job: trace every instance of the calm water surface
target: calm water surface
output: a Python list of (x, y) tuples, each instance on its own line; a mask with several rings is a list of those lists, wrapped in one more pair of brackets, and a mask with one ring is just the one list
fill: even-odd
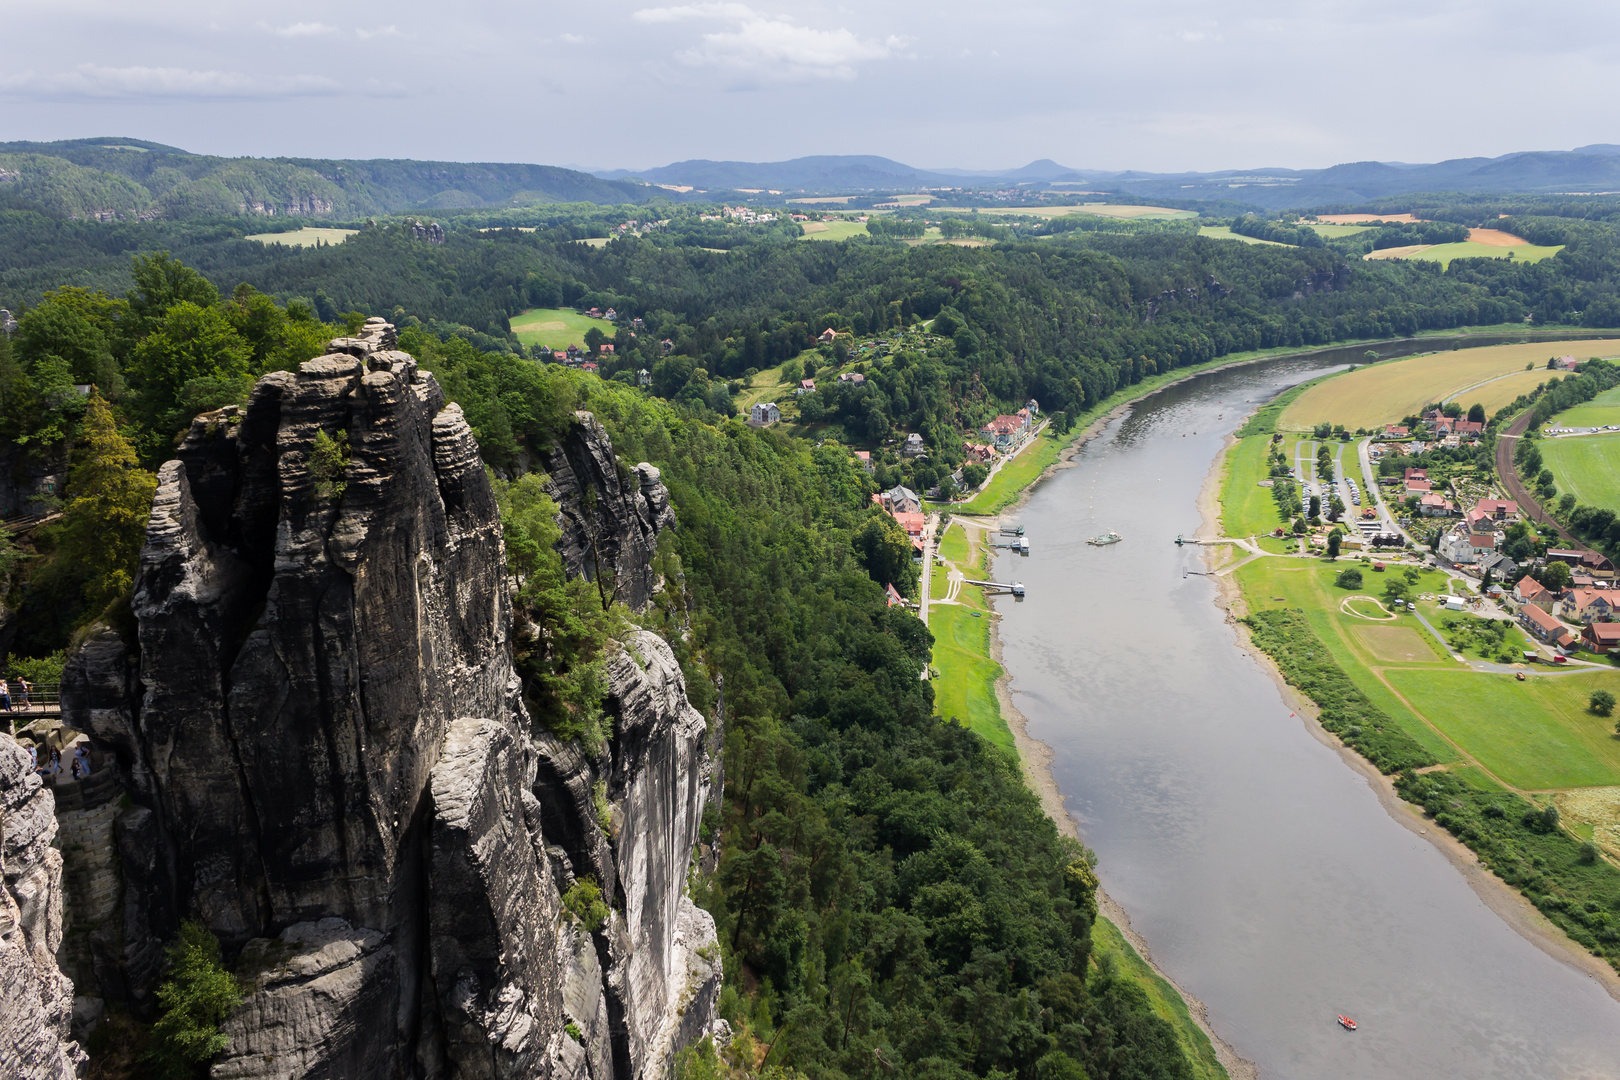
[[(1031, 735), (1053, 747), (1055, 777), (1099, 862), (1104, 887), (1128, 912), (1162, 968), (1208, 1007), (1212, 1028), (1271, 1080), (1620, 1077), (1620, 1007), (1589, 977), (1537, 950), (1491, 912), (1438, 850), (1391, 819), (1368, 783), (1292, 716), (1273, 682), (1240, 648), (1215, 604), (1215, 583), (1182, 571), (1203, 568), (1198, 549), (1176, 549), (1174, 536), (1198, 532), (1197, 495), (1224, 436), (1263, 400), (1330, 367), (1321, 358), (1273, 362), (1209, 374), (1158, 393), (1084, 447), (1076, 462), (1041, 486), (1019, 518), (1031, 535), (1033, 556), (1001, 555), (998, 580), (1023, 579), (1028, 599), (999, 602), (1005, 663)], [(1127, 538), (1111, 548), (1092, 548), (1083, 539), (1112, 528)], [(1362, 1023), (1354, 1035), (1335, 1025), (1341, 1011)]]

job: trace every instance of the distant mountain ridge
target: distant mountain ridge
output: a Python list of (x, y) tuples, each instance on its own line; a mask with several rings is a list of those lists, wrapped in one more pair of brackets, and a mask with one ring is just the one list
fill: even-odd
[(633, 203), (670, 192), (557, 167), (528, 164), (439, 162), (403, 159), (349, 160), (297, 158), (230, 158), (192, 154), (178, 148), (136, 139), (108, 137), (50, 142), (0, 142), (0, 209), (33, 208), (59, 217), (119, 220), (229, 215), (325, 217), (348, 219), (375, 214), (562, 202)]
[(656, 184), (693, 187), (711, 192), (762, 189), (797, 194), (837, 194), (893, 191), (906, 187), (968, 187), (998, 184), (1080, 184), (1104, 191), (1158, 198), (1241, 201), (1272, 209), (1362, 202), (1394, 195), (1431, 191), (1495, 193), (1590, 192), (1620, 190), (1620, 144), (1594, 144), (1571, 151), (1536, 151), (1417, 164), (1368, 161), (1346, 163), (1315, 170), (1276, 168), (1177, 173), (1072, 169), (1047, 158), (1007, 171), (917, 168), (884, 157), (823, 155), (769, 163), (693, 160), (641, 171), (615, 170), (594, 175), (617, 180), (640, 179)]

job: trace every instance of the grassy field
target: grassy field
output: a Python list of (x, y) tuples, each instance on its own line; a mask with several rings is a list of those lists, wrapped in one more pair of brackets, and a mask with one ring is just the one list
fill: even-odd
[(1579, 503), (1620, 511), (1620, 433), (1543, 440), (1538, 443), (1545, 467), (1551, 470), (1560, 492), (1574, 494)]
[(1510, 256), (1518, 261), (1535, 262), (1556, 255), (1564, 246), (1539, 246), (1526, 244), (1509, 246), (1468, 241), (1449, 244), (1388, 248), (1368, 253), (1367, 259), (1417, 259), (1440, 262), (1444, 268), (1455, 258), (1505, 258)]
[(1223, 533), (1227, 536), (1245, 537), (1268, 533), (1283, 523), (1271, 488), (1259, 487), (1259, 481), (1268, 477), (1266, 456), (1270, 441), (1270, 436), (1260, 435), (1242, 439), (1231, 447), (1227, 455), (1221, 495)]
[(1521, 371), (1456, 393), (1447, 400), (1455, 400), (1466, 408), (1476, 403), (1483, 406), (1488, 416), (1505, 407), (1520, 396), (1526, 394), (1555, 374), (1542, 367), (1529, 371)]
[(602, 320), (589, 318), (571, 309), (537, 309), (526, 310), (510, 320), (511, 329), (522, 343), (548, 349), (565, 349), (569, 344), (584, 345), (584, 333), (593, 326), (599, 328), (611, 338), (613, 332), (612, 325)]
[(820, 222), (814, 221), (801, 223), (802, 240), (840, 241), (856, 236), (868, 235), (866, 225), (860, 222), (840, 220), (831, 222)]
[(1501, 345), (1448, 351), (1371, 365), (1317, 383), (1293, 401), (1277, 420), (1278, 429), (1307, 430), (1324, 421), (1347, 426), (1353, 430), (1395, 422), (1432, 402), (1441, 401), (1460, 390), (1493, 377), (1523, 371), (1528, 364), (1543, 369), (1549, 357), (1562, 354), (1595, 355), (1620, 351), (1616, 341), (1589, 340)]
[(1304, 227), (1310, 228), (1326, 239), (1338, 239), (1359, 234), (1367, 231), (1372, 227), (1365, 225), (1321, 223), (1304, 223)]
[(1110, 956), (1116, 970), (1140, 986), (1145, 992), (1154, 1012), (1171, 1026), (1186, 1059), (1192, 1067), (1191, 1077), (1195, 1080), (1226, 1080), (1228, 1074), (1219, 1063), (1209, 1039), (1194, 1021), (1185, 1002), (1172, 986), (1145, 962), (1112, 922), (1100, 916), (1092, 927), (1092, 954), (1095, 961)]
[(1056, 436), (1049, 426), (1033, 440), (1035, 445), (1027, 447), (1013, 460), (1005, 464), (974, 499), (960, 507), (957, 512), (970, 515), (995, 514), (1016, 500), (1025, 488), (1035, 480), (1050, 465), (1056, 462), (1071, 438)]
[(1587, 696), (1600, 686), (1613, 690), (1620, 688), (1620, 673), (1601, 671), (1585, 674), (1533, 675), (1521, 684), (1511, 675), (1461, 671), (1440, 672), (1397, 669), (1386, 672), (1390, 684), (1432, 723), (1500, 779), (1513, 786), (1532, 791), (1620, 784), (1620, 740), (1614, 736), (1615, 720), (1596, 716), (1587, 711)]
[[(1047, 218), (1059, 217), (1081, 213), (1126, 220), (1143, 219), (1170, 220), (1194, 218), (1199, 216), (1198, 212), (1145, 205), (1123, 205), (1093, 203), (1072, 205), (1029, 207), (981, 208), (981, 213), (1003, 214)], [(949, 207), (937, 207), (942, 211), (960, 213), (972, 213), (971, 208)]]
[(1558, 414), (1553, 419), (1552, 426), (1563, 427), (1597, 427), (1620, 423), (1620, 386), (1600, 394), (1590, 401)]
[(1256, 245), (1285, 246), (1289, 245), (1235, 233), (1227, 226), (1200, 226), (1197, 231), (1200, 236), (1209, 238), (1233, 240)]
[(294, 231), (247, 235), (245, 239), (268, 244), (279, 243), (290, 247), (315, 246), (318, 240), (323, 245), (341, 244), (348, 236), (356, 234), (359, 230), (334, 228), (305, 227)]
[(1016, 752), (1012, 734), (1000, 712), (995, 692), (995, 683), (1002, 673), (1002, 667), (989, 658), (992, 616), (983, 604), (979, 589), (965, 586), (960, 593), (962, 604), (930, 606), (929, 628), (935, 636), (933, 664), (939, 674), (934, 682), (936, 715), (964, 724), (994, 745), (1011, 752)]

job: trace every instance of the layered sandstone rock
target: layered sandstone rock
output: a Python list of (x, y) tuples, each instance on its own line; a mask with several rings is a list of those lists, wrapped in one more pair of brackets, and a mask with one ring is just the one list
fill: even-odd
[[(613, 740), (595, 760), (531, 723), (510, 661), (510, 594), (494, 497), (466, 420), (377, 319), (357, 337), (334, 340), (331, 354), (261, 379), (247, 404), (198, 418), (175, 459), (162, 468), (135, 591), (136, 642), (108, 630), (91, 636), (69, 665), (65, 715), (116, 753), (129, 802), (110, 827), (125, 869), (117, 932), (103, 946), (117, 977), (99, 977), (104, 993), (140, 1005), (156, 977), (162, 946), (183, 917), (199, 917), (216, 933), (253, 992), (227, 1024), (231, 1045), (213, 1070), (220, 1077), (657, 1077), (709, 1021), (717, 991), (712, 922), (685, 897), (685, 878), (715, 774), (709, 725), (687, 702), (679, 665), (662, 639), (639, 632), (610, 661)], [(600, 425), (582, 412), (547, 463), (565, 527), (560, 549), (572, 574), (611, 573), (623, 601), (643, 608), (659, 584), (651, 563), (658, 530), (674, 525), (668, 496), (653, 466), (621, 467)], [(561, 894), (587, 873), (601, 884), (614, 916), (592, 931), (564, 914)], [(322, 432), (348, 459), (316, 454)]]

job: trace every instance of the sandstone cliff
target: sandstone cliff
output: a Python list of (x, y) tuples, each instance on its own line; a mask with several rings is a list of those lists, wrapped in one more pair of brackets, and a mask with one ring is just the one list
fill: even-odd
[(50, 845), (57, 832), (53, 797), (30, 767), (29, 754), (8, 735), (0, 735), (0, 1076), (22, 1080), (64, 1080), (75, 1076), (86, 1056), (69, 1037), (74, 987), (58, 968), (54, 955), (62, 940), (62, 855)]
[[(586, 1077), (623, 1080), (662, 1076), (674, 1049), (703, 1031), (718, 991), (712, 922), (685, 897), (685, 878), (716, 769), (672, 652), (655, 634), (635, 633), (610, 662), (613, 740), (594, 760), (531, 723), (509, 658), (510, 596), (495, 500), (466, 420), (410, 355), (394, 350), (392, 328), (374, 319), (359, 338), (334, 340), (331, 354), (260, 380), (247, 404), (198, 418), (173, 461), (162, 468), (135, 589), (136, 641), (98, 633), (70, 661), (64, 715), (115, 753), (130, 802), (106, 831), (123, 858), (121, 917), (106, 918), (91, 968), (103, 994), (141, 1010), (160, 971), (162, 945), (185, 916), (204, 920), (254, 989), (226, 1026), (232, 1044), (213, 1070), (217, 1077)], [(621, 468), (595, 418), (582, 414), (547, 463), (563, 514), (565, 563), (573, 574), (611, 573), (625, 602), (644, 607), (657, 585), (649, 562), (657, 531), (674, 525), (667, 495), (653, 467)], [(602, 884), (613, 915), (593, 932), (563, 913), (562, 894), (586, 873)], [(347, 453), (346, 465), (315, 453), (319, 432)]]

